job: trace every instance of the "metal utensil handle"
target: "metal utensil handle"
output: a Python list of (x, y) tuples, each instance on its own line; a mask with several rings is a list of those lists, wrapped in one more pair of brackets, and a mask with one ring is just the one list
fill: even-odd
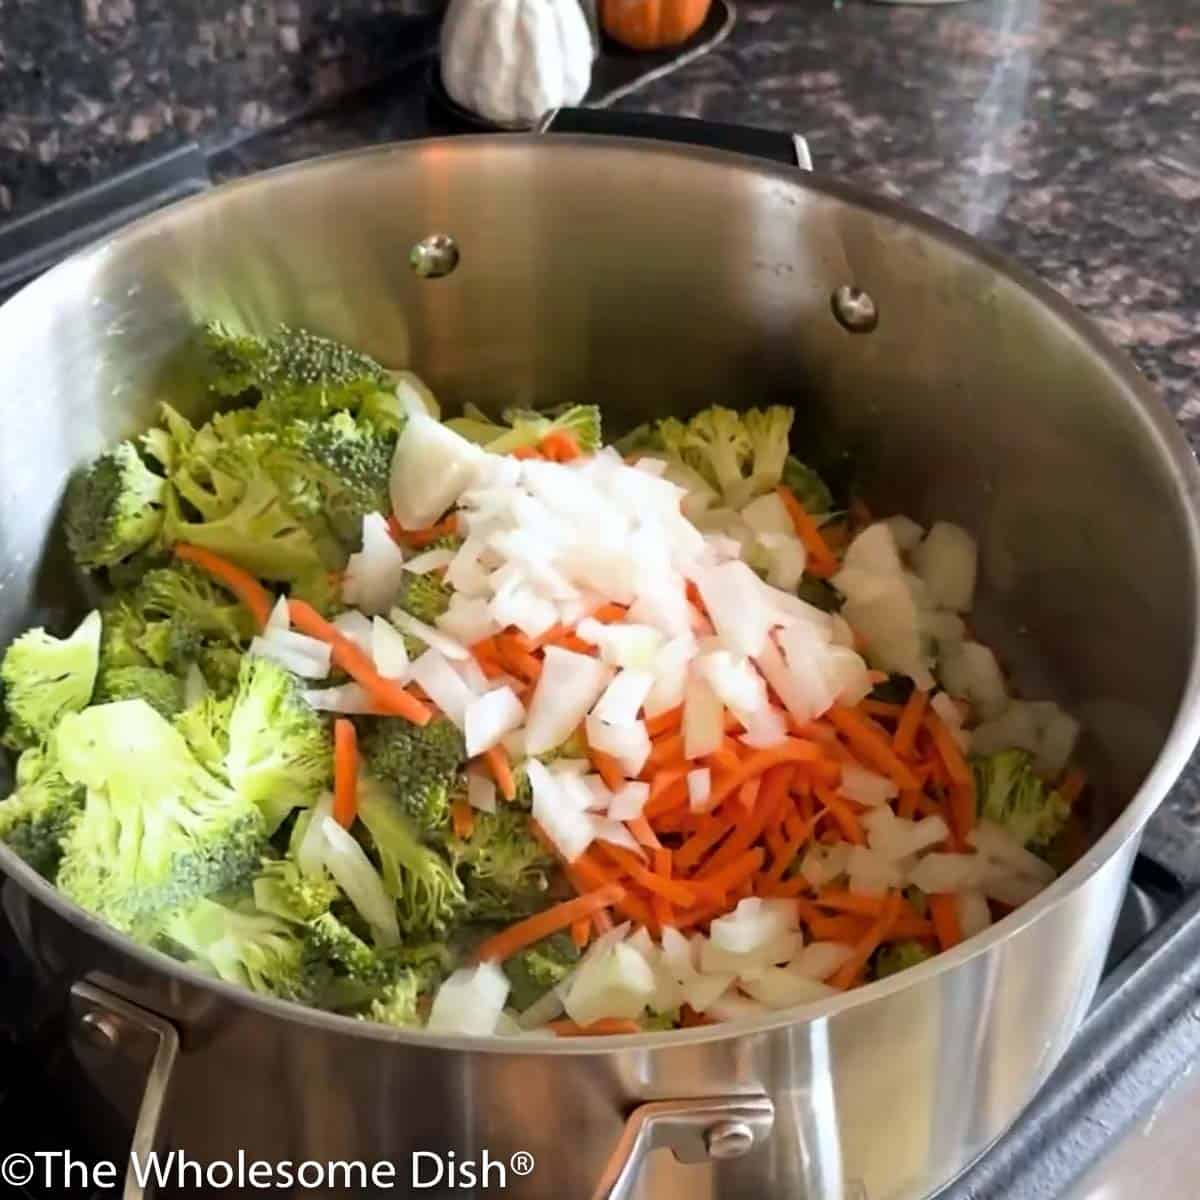
[(651, 1151), (664, 1147), (670, 1149), (680, 1162), (692, 1163), (741, 1157), (764, 1142), (773, 1128), (774, 1105), (766, 1095), (754, 1096), (734, 1096), (648, 1102), (634, 1109), (627, 1118), (623, 1132), (592, 1194), (591, 1200), (629, 1200), (634, 1194), (644, 1158)]
[(179, 1050), (178, 1034), (170, 1023), (95, 986), (80, 982), (71, 988), (71, 1007), (73, 1018), (93, 1043), (102, 1042), (111, 1052), (149, 1060), (130, 1147), (130, 1158), (123, 1189), (123, 1200), (150, 1200), (152, 1193), (150, 1185), (143, 1186), (134, 1167), (134, 1158), (144, 1164), (157, 1147), (172, 1074)]
[(812, 170), (812, 160), (806, 139), (801, 135), (690, 118), (589, 108), (557, 108), (549, 111), (538, 124), (537, 133), (580, 133), (644, 138), (721, 149), (768, 159), (805, 170)]

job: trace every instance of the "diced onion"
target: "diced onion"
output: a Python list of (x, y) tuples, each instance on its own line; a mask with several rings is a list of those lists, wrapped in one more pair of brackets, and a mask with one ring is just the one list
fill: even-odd
[(417, 555), (405, 561), (405, 569), (409, 572), (415, 574), (426, 574), (438, 569), (446, 567), (455, 559), (457, 551), (447, 548), (436, 548)]
[(527, 759), (526, 768), (533, 793), (532, 816), (567, 862), (573, 862), (593, 841), (595, 830), (588, 814), (571, 804), (563, 794), (559, 783), (537, 758)]
[(290, 629), (290, 615), (287, 597), (281, 595), (276, 602), (272, 609), (265, 626), (264, 633), (277, 629), (286, 630)]
[(564, 1007), (570, 1018), (583, 1026), (603, 1017), (634, 1018), (640, 1016), (655, 988), (654, 972), (638, 950), (619, 942), (604, 953), (578, 966), (564, 1000)]
[(711, 771), (707, 768), (698, 768), (688, 772), (686, 777), (690, 808), (694, 812), (700, 812), (706, 810), (711, 790)]
[(325, 873), (325, 839), (323, 829), (323, 819), (332, 815), (333, 793), (326, 792), (321, 795), (310, 814), (307, 814), (308, 823), (295, 854), (297, 865), (304, 876), (314, 879), (322, 877)]
[(331, 623), (336, 630), (351, 641), (366, 654), (373, 655), (373, 628), (371, 618), (354, 609), (349, 609), (335, 616)]
[(429, 1032), (483, 1036), (494, 1034), (510, 989), (509, 980), (499, 965), (490, 962), (458, 969), (442, 983), (435, 995), (426, 1027)]
[(386, 678), (403, 681), (409, 672), (409, 656), (403, 636), (383, 617), (375, 616), (372, 623), (372, 654), (377, 672)]
[(342, 598), (368, 614), (385, 613), (402, 585), (404, 566), (403, 552), (392, 537), (384, 517), (376, 512), (364, 516), (362, 524), (362, 550), (349, 556), (344, 576), (342, 590)]
[(972, 606), (977, 570), (977, 548), (974, 539), (961, 527), (945, 522), (937, 522), (931, 528), (922, 543), (913, 550), (913, 562), (928, 591), (929, 598), (935, 606), (958, 612), (968, 612)]
[(435, 649), (429, 648), (411, 664), (409, 675), (411, 680), (420, 686), (429, 698), (459, 729), (464, 729), (467, 708), (475, 698), (473, 694), (446, 658)]
[(745, 562), (734, 560), (697, 572), (694, 577), (706, 609), (722, 641), (736, 654), (752, 657), (760, 653), (772, 622), (771, 608), (761, 582)]
[[(303, 678), (322, 679), (330, 673), (330, 655), (328, 645), (307, 637), (275, 629), (269, 636), (254, 636), (248, 650), (249, 654), (267, 659)], [(323, 647), (324, 654), (318, 655), (308, 648), (308, 643)], [(290, 638), (303, 638), (303, 644), (291, 643)]]
[(629, 781), (613, 794), (608, 807), (608, 815), (612, 820), (627, 821), (633, 820), (640, 816), (649, 796), (650, 784), (639, 781)]
[(968, 938), (982, 932), (992, 924), (991, 914), (987, 899), (978, 891), (968, 890), (957, 893), (956, 904), (960, 928), (964, 937)]
[(430, 526), (474, 483), (486, 453), (437, 420), (421, 413), (413, 413), (406, 422), (397, 442), (392, 461), (390, 491), (394, 514), (403, 528), (416, 530)]
[(932, 894), (952, 893), (976, 886), (982, 873), (983, 860), (977, 855), (939, 853), (935, 852), (925, 856), (913, 867), (908, 880), (922, 891)]
[(395, 904), (388, 894), (376, 869), (358, 842), (331, 817), (325, 816), (320, 819), (325, 844), (323, 858), (324, 864), (364, 920), (371, 928), (377, 943), (382, 946), (396, 945), (401, 941)]
[(685, 757), (691, 762), (718, 751), (724, 739), (724, 710), (722, 704), (705, 678), (694, 672), (688, 676), (684, 698), (683, 728)]
[(1017, 873), (1048, 884), (1057, 876), (1054, 868), (1027, 849), (1003, 827), (988, 821), (982, 821), (968, 834), (968, 842), (990, 861), (1005, 865)]
[(350, 715), (371, 713), (375, 711), (375, 702), (367, 691), (358, 684), (352, 682), (329, 688), (303, 691), (303, 696), (307, 703), (316, 710)]
[(483, 753), (498, 744), (505, 735), (519, 727), (525, 719), (525, 708), (510, 687), (502, 686), (469, 701), (464, 712), (464, 728), (467, 756), (474, 757)]
[(401, 609), (397, 608), (392, 610), (391, 616), (394, 623), (401, 631), (417, 638), (430, 648), (452, 661), (463, 661), (470, 657), (470, 651), (459, 642)]
[(592, 711), (595, 718), (610, 725), (631, 726), (637, 721), (638, 714), (654, 682), (654, 676), (648, 671), (627, 668), (619, 671), (609, 684)]
[(743, 990), (769, 1009), (781, 1009), (820, 1000), (837, 993), (837, 989), (785, 967), (772, 967), (753, 978), (742, 980), (740, 985)]
[(891, 780), (852, 763), (842, 763), (841, 792), (852, 801), (870, 807), (874, 807), (884, 804), (899, 794), (899, 789)]
[(472, 770), (468, 772), (467, 778), (468, 788), (468, 804), (473, 808), (489, 813), (494, 813), (496, 809), (496, 785), (490, 777), (479, 771)]
[(526, 752), (531, 755), (543, 754), (564, 742), (583, 720), (609, 682), (612, 670), (589, 655), (583, 655), (555, 646), (548, 646), (545, 651), (543, 667), (533, 695), (526, 724)]
[(590, 714), (585, 720), (585, 732), (589, 746), (593, 749), (617, 758), (626, 777), (639, 775), (651, 751), (651, 741), (643, 722), (639, 721), (629, 725), (611, 725)]
[(854, 955), (853, 947), (837, 942), (814, 942), (803, 949), (800, 953), (789, 965), (791, 970), (808, 978), (822, 980), (829, 978), (845, 962)]

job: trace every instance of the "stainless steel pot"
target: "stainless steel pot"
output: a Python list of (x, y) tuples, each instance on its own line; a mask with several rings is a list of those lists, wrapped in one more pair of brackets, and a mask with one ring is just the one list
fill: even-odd
[(54, 269), (0, 309), (0, 638), (79, 607), (84, 597), (52, 531), (69, 469), (148, 420), (157, 399), (187, 386), (181, 348), (195, 320), (211, 316), (312, 326), (421, 373), (445, 401), (545, 403), (594, 397), (615, 424), (714, 402), (795, 404), (799, 426), (854, 450), (876, 508), (962, 521), (983, 538), (981, 626), (1033, 692), (1056, 695), (1086, 722), (1091, 775), (1100, 785), (1088, 853), (1043, 895), (978, 938), (915, 970), (815, 1006), (742, 1025), (578, 1043), (519, 1044), (412, 1035), (253, 997), (140, 949), (74, 908), (3, 850), (7, 905), (44, 974), (71, 986), (82, 1059), (100, 1088), (141, 1123), (138, 1144), (169, 1143), (200, 1159), (392, 1159), (406, 1181), (412, 1151), (456, 1151), (460, 1159), (532, 1153), (534, 1173), (507, 1181), (515, 1196), (786, 1197), (916, 1200), (954, 1176), (1008, 1127), (1059, 1058), (1092, 998), (1140, 831), (1184, 763), (1197, 735), (1198, 471), (1172, 421), (1128, 363), (1054, 293), (947, 226), (837, 182), (730, 154), (623, 139), (530, 135), (395, 145), (289, 167), (172, 207)]

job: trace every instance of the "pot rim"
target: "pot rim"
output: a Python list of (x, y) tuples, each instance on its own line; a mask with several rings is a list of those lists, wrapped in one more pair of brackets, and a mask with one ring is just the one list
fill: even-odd
[(1171, 412), (1125, 354), (1064, 297), (1017, 262), (944, 221), (852, 183), (731, 152), (645, 139), (596, 135), (499, 134), (392, 142), (300, 160), (247, 176), (177, 202), (132, 223), (64, 260), (0, 305), (0, 322), (16, 308), (34, 305), (90, 257), (107, 255), (115, 244), (148, 234), (221, 195), (262, 186), (268, 181), (302, 177), (380, 158), (434, 152), (440, 156), (492, 152), (578, 153), (605, 146), (634, 154), (707, 162), (718, 168), (747, 170), (790, 187), (798, 187), (900, 223), (988, 267), (1026, 291), (1106, 368), (1137, 410), (1145, 433), (1171, 472), (1180, 506), (1186, 517), (1187, 543), (1196, 590), (1188, 675), (1170, 728), (1148, 774), (1118, 817), (1084, 855), (1043, 892), (981, 933), (911, 969), (833, 997), (754, 1018), (687, 1029), (586, 1039), (444, 1036), (400, 1029), (257, 994), (209, 976), (129, 938), (71, 902), (1, 843), (0, 869), (58, 915), (147, 968), (195, 987), (212, 990), (229, 1002), (331, 1034), (351, 1035), (417, 1048), (513, 1055), (597, 1055), (626, 1050), (661, 1050), (763, 1034), (832, 1017), (929, 980), (987, 952), (1038, 921), (1100, 871), (1139, 832), (1180, 775), (1200, 736), (1200, 468)]

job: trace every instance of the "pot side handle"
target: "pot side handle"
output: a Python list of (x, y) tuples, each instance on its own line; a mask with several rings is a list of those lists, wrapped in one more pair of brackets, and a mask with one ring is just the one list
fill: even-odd
[(133, 1158), (144, 1164), (152, 1152), (158, 1150), (163, 1116), (173, 1069), (179, 1052), (179, 1037), (171, 1023), (92, 984), (78, 982), (71, 988), (69, 1005), (76, 1056), (114, 1078), (135, 1074), (133, 1081), (120, 1080), (130, 1094), (138, 1096), (137, 1113), (121, 1200), (151, 1200), (152, 1183), (140, 1184)]
[(655, 1149), (669, 1148), (680, 1162), (689, 1163), (735, 1159), (763, 1144), (774, 1126), (774, 1105), (766, 1095), (739, 1095), (720, 1097), (655, 1101), (640, 1105), (630, 1113), (617, 1144), (591, 1196), (591, 1200), (633, 1200), (644, 1157)]
[(700, 146), (760, 157), (805, 170), (812, 170), (812, 160), (807, 141), (802, 135), (690, 118), (589, 108), (557, 108), (549, 111), (537, 125), (535, 132), (591, 134), (649, 139)]

